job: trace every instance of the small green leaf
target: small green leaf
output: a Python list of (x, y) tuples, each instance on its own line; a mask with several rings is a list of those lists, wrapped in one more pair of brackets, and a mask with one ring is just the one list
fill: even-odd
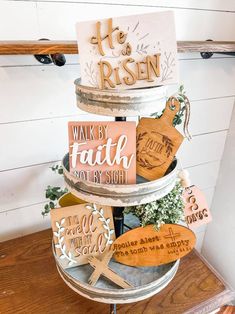
[(54, 209), (55, 208), (55, 204), (53, 202), (49, 202), (49, 205), (51, 209)]

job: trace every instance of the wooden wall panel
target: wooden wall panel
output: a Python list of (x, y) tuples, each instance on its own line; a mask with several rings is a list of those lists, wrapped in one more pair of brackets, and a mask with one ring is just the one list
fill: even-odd
[(24, 235), (36, 232), (50, 227), (50, 217), (48, 216), (44, 218), (41, 215), (41, 209), (45, 204), (34, 204), (36, 205), (29, 206), (12, 211), (0, 213), (0, 242), (13, 238), (20, 237)]
[[(227, 130), (229, 126), (231, 115), (233, 109), (234, 103), (234, 96), (230, 97), (220, 98), (191, 101), (191, 109), (189, 129), (191, 134), (194, 135), (209, 133), (221, 130)], [(180, 125), (179, 130), (183, 133), (183, 127), (184, 126)]]
[(39, 119), (43, 119), (51, 117), (70, 115), (79, 113), (76, 107), (76, 102), (74, 81), (79, 75), (79, 68), (78, 64), (73, 66), (59, 67), (52, 66), (16, 67), (0, 68), (0, 99), (1, 105), (5, 108), (0, 117), (0, 122), (3, 123)]
[[(75, 118), (68, 117), (64, 118), (39, 120), (23, 122), (19, 123), (5, 124), (0, 125), (0, 134), (3, 134), (1, 141), (1, 147), (7, 147), (4, 154), (0, 155), (0, 171), (26, 166), (58, 160), (67, 153), (68, 149), (67, 130), (67, 123), (71, 120), (79, 120)], [(181, 146), (179, 153), (177, 155), (182, 161), (183, 167), (188, 167), (207, 162), (220, 160), (226, 138), (226, 131), (221, 131), (216, 133), (211, 133), (199, 136), (195, 136), (193, 140), (189, 142), (186, 139)], [(17, 156), (17, 158), (12, 158), (13, 156)], [(4, 134), (8, 134), (7, 138)]]
[[(50, 227), (49, 216), (43, 218), (40, 213), (46, 203), (42, 202), (14, 210), (10, 210), (6, 212), (0, 212), (0, 242), (8, 239), (22, 236), (26, 234), (34, 232)], [(197, 247), (200, 251), (202, 242), (201, 239), (204, 234), (205, 228), (203, 225), (203, 228), (199, 228), (196, 232), (197, 239)], [(204, 190), (208, 198), (212, 198), (213, 189)]]
[(55, 163), (48, 163), (29, 167), (19, 168), (14, 170), (6, 171), (0, 173), (0, 200), (1, 198), (0, 212), (6, 212), (9, 210), (16, 210), (17, 208), (21, 208), (26, 207), (33, 204), (40, 203), (46, 201), (45, 196), (45, 190), (48, 185), (55, 186), (64, 186), (63, 177), (56, 174), (50, 169)]
[(23, 40), (36, 39), (36, 40), (40, 38), (38, 21), (37, 8), (36, 2), (18, 1), (0, 1), (0, 19), (1, 23), (0, 32), (0, 40)]
[(194, 60), (185, 60), (180, 62), (180, 80), (181, 84), (184, 84), (186, 90), (191, 100), (202, 99), (214, 98), (228, 96), (235, 96), (235, 85), (233, 79), (235, 76), (235, 58), (220, 58), (222, 59)]
[[(108, 119), (112, 118), (88, 115), (76, 108), (73, 82), (79, 75), (79, 58), (75, 55), (68, 55), (66, 66), (61, 68), (41, 65), (31, 56), (0, 56), (0, 103), (1, 107), (0, 124), (0, 143), (4, 150), (0, 158), (0, 241), (48, 227), (48, 220), (43, 220), (40, 213), (44, 203), (44, 189), (49, 184), (62, 184), (62, 179), (53, 174), (48, 168), (54, 161), (61, 159), (67, 150), (67, 121), (75, 119), (85, 120)], [(174, 2), (166, 0), (141, 0), (137, 2), (132, 0), (60, 1), (0, 1), (0, 40), (27, 39), (36, 40), (40, 38), (61, 39), (75, 39), (75, 21), (106, 16), (150, 12), (172, 8), (175, 12), (177, 36), (178, 40), (204, 40), (210, 38), (216, 40), (234, 40), (235, 19), (234, 18), (235, 6), (232, 0), (219, 1), (208, 0), (201, 2), (195, 0)], [(187, 94), (192, 101), (192, 116), (190, 130), (195, 137), (192, 143), (185, 142), (179, 155), (183, 165), (189, 169), (192, 182), (204, 190), (210, 203), (215, 188), (219, 167), (235, 97), (235, 58), (215, 54), (211, 60), (202, 60), (199, 53), (179, 54), (180, 64), (180, 83), (184, 84)], [(199, 238), (198, 247), (201, 247), (205, 228), (198, 230)], [(169, 95), (178, 89), (175, 85), (169, 88)]]
[(227, 131), (220, 131), (222, 132), (204, 134), (206, 135), (195, 136), (191, 142), (185, 140), (181, 146), (177, 155), (180, 159), (183, 167), (188, 167), (208, 162), (220, 160), (222, 156), (225, 142), (226, 140)]
[[(83, 20), (96, 19), (97, 17), (104, 18), (111, 16), (115, 16), (136, 14), (167, 10), (163, 7), (132, 5), (133, 6), (103, 4), (91, 3), (61, 3), (41, 2), (38, 4), (39, 12), (39, 18), (41, 34), (47, 38), (56, 39), (61, 39), (61, 35), (65, 39), (75, 39), (75, 30), (74, 26), (78, 19)], [(204, 40), (208, 39), (219, 40), (233, 40), (234, 38), (231, 31), (235, 26), (235, 21), (233, 13), (221, 11), (199, 10), (190, 10), (186, 8), (177, 9), (173, 9), (175, 13), (176, 31), (178, 40)], [(48, 28), (47, 26), (52, 17), (55, 24), (55, 28)], [(223, 19), (223, 28), (220, 23)], [(57, 15), (54, 14), (56, 6)], [(61, 23), (61, 18), (63, 18), (63, 26)], [(115, 1), (116, 4), (119, 2)]]
[[(18, 1), (2, 1), (0, 4), (0, 17), (3, 22), (5, 27), (0, 30), (0, 38), (8, 40), (13, 39), (37, 39), (41, 38), (58, 39), (75, 39), (75, 23), (79, 20), (94, 19), (98, 17), (103, 17), (125, 15), (166, 10), (169, 7), (164, 7), (160, 4), (147, 5), (146, 1), (142, 1), (142, 5), (138, 5), (132, 1), (131, 5), (125, 5), (125, 1), (118, 3), (118, 1), (107, 2), (107, 4), (87, 1), (75, 2), (55, 2)], [(228, 6), (226, 10), (214, 5), (213, 9), (199, 9), (192, 4), (190, 9), (185, 0), (179, 8), (174, 8), (178, 5), (172, 7), (175, 13), (177, 36), (177, 40), (204, 40), (208, 39), (221, 40), (234, 40), (231, 30), (235, 27), (235, 22), (233, 12), (229, 12)], [(223, 19), (223, 28), (219, 22)], [(167, 6), (172, 6), (169, 1)], [(19, 25), (19, 27), (13, 27), (13, 25)], [(53, 19), (53, 28), (51, 23)], [(7, 32), (4, 31), (6, 26)], [(223, 7), (227, 7), (224, 3)], [(21, 14), (18, 13), (21, 9)], [(14, 23), (11, 22), (14, 18)]]
[[(50, 168), (50, 167), (56, 163), (48, 163), (29, 167), (19, 168), (14, 170), (1, 172), (0, 175), (0, 187), (1, 185), (0, 195), (1, 203), (0, 212), (5, 212), (9, 210), (14, 210), (34, 204), (46, 201), (45, 196), (45, 190), (48, 185), (63, 187), (63, 178), (53, 173)], [(219, 168), (219, 162), (211, 162), (186, 169), (189, 171), (192, 184), (198, 185), (201, 189), (206, 190), (212, 189), (216, 186), (216, 181)], [(211, 193), (209, 201), (211, 203)]]
[[(172, 0), (138, 0), (138, 2), (135, 0), (124, 0), (122, 1), (116, 0), (62, 0), (42, 0), (39, 2), (66, 2), (94, 4), (110, 4), (118, 6), (135, 6), (154, 7), (159, 8), (163, 7), (167, 9), (177, 8), (181, 8), (191, 10), (200, 10), (223, 11), (227, 11), (225, 12), (235, 11), (235, 5), (233, 1), (229, 0), (217, 1), (216, 4), (214, 0), (204, 0), (203, 2), (195, 0), (179, 0), (172, 2)], [(33, 2), (35, 0), (27, 0)], [(25, 1), (23, 0), (17, 0), (20, 1)]]
[(219, 170), (220, 163), (221, 162), (218, 161), (214, 162), (206, 163), (192, 167), (186, 168), (189, 171), (190, 175), (191, 184), (195, 184), (196, 185), (200, 188), (204, 190), (205, 189), (211, 188), (215, 186)]
[(231, 124), (228, 133), (226, 144), (217, 182), (216, 191), (212, 204), (212, 211), (214, 223), (209, 225), (207, 229), (203, 246), (203, 253), (208, 260), (220, 273), (229, 284), (235, 289), (235, 247), (234, 243), (235, 235), (235, 214), (234, 199), (235, 183), (234, 179), (235, 167), (235, 109), (232, 115)]
[[(76, 99), (74, 81), (80, 74), (79, 65), (69, 65), (61, 68), (52, 66), (0, 67), (0, 102), (4, 108), (0, 116), (0, 123), (4, 123), (29, 120), (72, 115), (85, 113), (76, 107)], [(193, 101), (197, 101), (197, 104), (193, 104), (192, 111), (193, 118), (197, 123), (193, 122), (193, 134), (198, 134), (201, 132), (210, 132), (212, 124), (215, 125), (217, 114), (223, 114), (218, 124), (227, 125), (233, 104), (232, 98), (235, 94), (235, 86), (231, 77), (235, 76), (235, 58), (224, 58), (226, 59), (203, 60), (199, 59), (193, 60), (180, 60), (180, 84), (184, 84), (188, 97)], [(178, 88), (174, 85), (169, 87), (168, 95), (170, 95), (176, 92)], [(203, 119), (203, 128), (197, 127), (198, 119)], [(211, 118), (207, 123), (205, 119), (209, 114)], [(225, 97), (227, 99), (214, 99)], [(218, 107), (221, 101), (221, 108)], [(227, 109), (224, 107), (228, 104)], [(215, 107), (214, 112), (211, 111)], [(221, 129), (219, 125), (218, 129)]]

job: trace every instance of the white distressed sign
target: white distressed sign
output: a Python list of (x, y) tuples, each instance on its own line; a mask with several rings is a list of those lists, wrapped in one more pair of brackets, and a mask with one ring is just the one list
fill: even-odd
[(173, 11), (165, 11), (146, 14), (112, 18), (100, 20), (81, 22), (77, 23), (76, 27), (81, 69), (81, 74), (82, 84), (102, 89), (127, 89), (178, 83), (177, 45), (176, 40)]

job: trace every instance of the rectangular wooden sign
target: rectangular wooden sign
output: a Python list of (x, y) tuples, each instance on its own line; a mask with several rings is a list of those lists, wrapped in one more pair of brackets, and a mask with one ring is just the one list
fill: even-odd
[(50, 211), (51, 218), (51, 222), (53, 233), (53, 238), (56, 254), (60, 263), (65, 268), (72, 267), (88, 263), (88, 258), (92, 256), (99, 256), (105, 252), (110, 246), (115, 238), (112, 212), (112, 208), (107, 206), (98, 206), (100, 205), (86, 203), (86, 204), (77, 205), (54, 209)]
[(82, 84), (102, 89), (126, 89), (173, 84), (178, 82), (177, 47), (173, 12), (167, 11), (137, 15), (111, 18), (107, 19), (82, 22), (77, 23), (76, 27), (81, 69), (81, 74)]
[(114, 184), (132, 184), (136, 182), (136, 127), (135, 122), (69, 122), (69, 154), (70, 172), (79, 178), (97, 183)]

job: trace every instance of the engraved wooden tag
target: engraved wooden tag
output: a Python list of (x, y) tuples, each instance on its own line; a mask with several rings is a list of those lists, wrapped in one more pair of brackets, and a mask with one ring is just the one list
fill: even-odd
[(179, 101), (173, 98), (167, 101), (164, 113), (161, 118), (157, 119), (149, 118), (142, 118), (137, 127), (137, 174), (149, 180), (154, 180), (163, 176), (173, 160), (175, 155), (183, 140), (183, 135), (172, 125), (174, 117), (180, 108)]
[(88, 258), (92, 256), (99, 256), (105, 252), (109, 248), (115, 238), (114, 228), (111, 207), (87, 203), (85, 204), (77, 205), (55, 209), (51, 210), (51, 221), (53, 233), (53, 239), (55, 247), (55, 251), (61, 264), (65, 268), (72, 267), (88, 263)]
[(205, 224), (209, 223), (212, 219), (212, 217), (206, 201), (204, 193), (197, 187), (193, 185), (184, 189), (183, 197), (185, 202), (184, 215), (185, 213), (185, 219), (187, 223), (189, 228), (194, 229), (204, 224)]
[(154, 225), (149, 225), (145, 227), (139, 227), (127, 232), (116, 239), (112, 246), (115, 251), (113, 256), (117, 262), (131, 266), (155, 266), (171, 262), (181, 258), (190, 252), (195, 245), (196, 239), (195, 234), (189, 229), (183, 226), (172, 224), (166, 224), (161, 226), (160, 230), (158, 232), (154, 227)]

